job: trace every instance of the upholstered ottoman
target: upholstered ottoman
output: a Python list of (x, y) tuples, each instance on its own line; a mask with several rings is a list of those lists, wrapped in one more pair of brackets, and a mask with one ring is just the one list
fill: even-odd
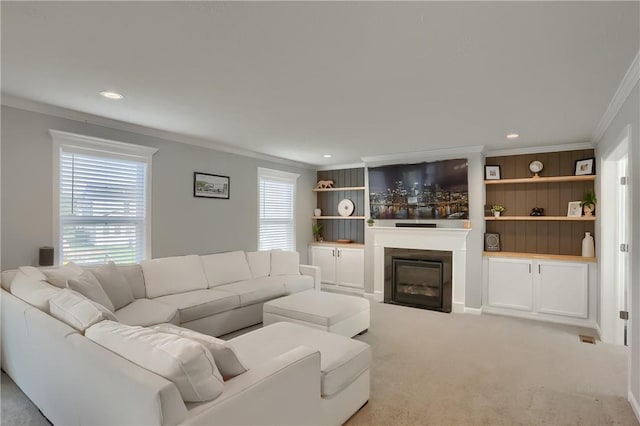
[(286, 321), (300, 324), (334, 333), (348, 337), (352, 337), (367, 330), (370, 323), (370, 308), (368, 299), (360, 297), (310, 290), (308, 290), (266, 302), (263, 306), (263, 324), (266, 325), (281, 321)]

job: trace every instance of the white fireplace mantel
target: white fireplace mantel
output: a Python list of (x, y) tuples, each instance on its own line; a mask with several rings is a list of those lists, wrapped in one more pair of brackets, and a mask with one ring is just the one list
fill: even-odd
[(374, 226), (370, 228), (373, 241), (374, 255), (374, 296), (377, 301), (384, 301), (384, 248), (397, 248), (452, 251), (452, 312), (463, 313), (465, 308), (466, 264), (466, 240), (470, 229), (452, 228), (403, 228)]

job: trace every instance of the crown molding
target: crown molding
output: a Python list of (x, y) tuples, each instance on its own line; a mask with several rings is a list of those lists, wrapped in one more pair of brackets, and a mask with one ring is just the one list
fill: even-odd
[(468, 158), (470, 154), (478, 153), (481, 154), (484, 152), (484, 146), (471, 146), (467, 147), (461, 147), (412, 152), (362, 157), (364, 164), (369, 167), (409, 161), (415, 163), (423, 161), (431, 161), (447, 159), (462, 158)]
[(600, 142), (605, 132), (623, 105), (633, 89), (640, 79), (640, 50), (639, 50), (618, 87), (602, 117), (595, 129), (592, 135), (592, 140), (594, 145)]
[(30, 100), (2, 93), (0, 103), (5, 106), (48, 115), (129, 132), (209, 149), (290, 166), (305, 169), (315, 170), (316, 165), (286, 159), (256, 152), (201, 138), (193, 137), (173, 132), (157, 129), (74, 110)]
[(494, 157), (515, 155), (530, 154), (536, 154), (550, 152), (571, 151), (585, 149), (593, 149), (594, 145), (590, 142), (582, 142), (580, 143), (575, 143), (556, 145), (536, 146), (517, 148), (490, 150), (485, 151), (485, 156), (489, 156)]
[(321, 171), (336, 170), (345, 169), (364, 168), (366, 164), (362, 163), (352, 163), (348, 164), (341, 164), (333, 165), (321, 166), (317, 167), (316, 171)]

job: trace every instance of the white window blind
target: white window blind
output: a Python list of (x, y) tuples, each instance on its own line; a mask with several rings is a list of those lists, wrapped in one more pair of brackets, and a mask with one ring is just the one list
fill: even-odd
[(289, 250), (295, 250), (295, 194), (297, 175), (280, 171), (258, 168), (259, 197), (259, 233), (258, 250), (278, 249)]
[[(112, 146), (113, 151), (104, 151), (83, 147), (61, 144), (59, 151), (58, 189), (59, 237), (59, 263), (63, 264), (71, 261), (81, 264), (99, 264), (110, 260), (119, 263), (136, 263), (148, 257), (149, 247), (148, 182), (150, 159), (118, 151), (118, 145)], [(156, 151), (141, 146), (139, 150)]]

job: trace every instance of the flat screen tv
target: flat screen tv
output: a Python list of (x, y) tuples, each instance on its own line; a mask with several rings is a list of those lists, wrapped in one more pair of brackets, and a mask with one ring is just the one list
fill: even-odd
[(467, 159), (454, 159), (432, 162), (426, 162), (415, 164), (399, 164), (368, 168), (368, 178), (370, 198), (370, 209), (371, 219), (468, 219), (468, 190)]

